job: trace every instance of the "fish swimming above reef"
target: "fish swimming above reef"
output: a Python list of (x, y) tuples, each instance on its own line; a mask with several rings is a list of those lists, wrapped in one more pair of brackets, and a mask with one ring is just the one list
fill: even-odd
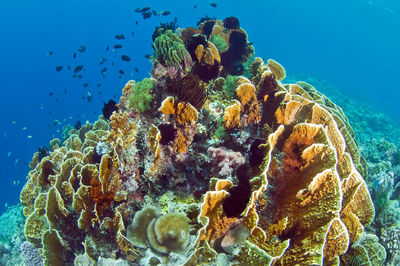
[(90, 102), (91, 102), (93, 96), (91, 92), (89, 90), (87, 93), (87, 101)]
[(171, 14), (171, 12), (169, 11), (163, 11), (158, 14), (162, 16), (167, 16)]
[(121, 60), (126, 61), (130, 61), (131, 60), (129, 56), (125, 55), (122, 55), (121, 58)]
[(142, 8), (140, 12), (143, 13), (148, 11), (152, 8), (148, 7), (143, 7), (145, 8)]
[(75, 52), (73, 55), (74, 60), (76, 58), (77, 54)]
[(59, 72), (63, 69), (63, 66), (59, 65), (60, 66), (56, 66), (56, 71)]
[(99, 62), (98, 65), (102, 65), (103, 63), (107, 61), (107, 59), (106, 59), (103, 57), (102, 57)]
[(115, 49), (119, 49), (122, 48), (122, 45), (120, 44), (116, 44), (112, 47)]
[(101, 71), (102, 76), (105, 77), (106, 77), (106, 74), (107, 68), (103, 68)]
[(116, 39), (121, 40), (125, 39), (125, 38), (124, 34), (118, 34), (114, 36), (115, 38)]
[(80, 51), (81, 53), (86, 51), (86, 47), (84, 45), (80, 45), (80, 47), (78, 49), (79, 53)]
[(83, 69), (83, 65), (79, 65), (75, 67), (73, 71), (74, 75), (75, 74), (79, 72)]
[(152, 12), (150, 11), (142, 13), (142, 15), (143, 19), (147, 19), (151, 17), (152, 16)]
[(111, 116), (114, 111), (118, 111), (118, 107), (116, 106), (116, 102), (114, 100), (110, 99), (106, 104), (104, 101), (104, 105), (102, 109), (103, 116), (107, 119), (110, 119)]
[(52, 51), (49, 51), (45, 54), (48, 56), (54, 55), (53, 54), (53, 52)]
[(122, 76), (123, 75), (125, 74), (123, 70), (119, 70), (119, 72)]
[(217, 7), (217, 5), (218, 4), (214, 3), (209, 4), (213, 7)]

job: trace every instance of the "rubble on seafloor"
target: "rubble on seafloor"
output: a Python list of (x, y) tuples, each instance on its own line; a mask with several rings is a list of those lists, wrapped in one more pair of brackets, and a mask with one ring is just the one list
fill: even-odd
[(349, 265), (364, 264), (383, 265), (387, 254), (375, 235), (364, 233), (364, 227), (374, 221), (375, 209), (365, 182), (366, 164), (359, 151), (352, 128), (342, 110), (312, 86), (304, 82), (284, 84), (286, 72), (279, 63), (271, 59), (266, 62), (254, 55), (254, 49), (243, 29), (230, 19), (205, 21), (196, 28), (175, 29), (159, 28), (154, 35), (152, 76), (139, 82), (129, 81), (123, 89), (117, 107), (109, 119), (101, 117), (95, 122), (70, 131), (69, 137), (62, 143), (58, 139), (51, 141), (49, 155), (40, 159), (37, 152), (33, 157), (26, 183), (20, 194), (26, 220), (24, 233), (27, 240), (38, 250), (46, 265), (78, 265), (101, 264), (108, 260), (124, 264), (157, 265), (211, 265), (221, 263), (244, 265)]

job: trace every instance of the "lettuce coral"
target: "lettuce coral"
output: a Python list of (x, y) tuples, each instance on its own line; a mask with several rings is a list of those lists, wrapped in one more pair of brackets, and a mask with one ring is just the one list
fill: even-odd
[[(30, 171), (20, 197), (26, 219), (24, 235), (41, 252), (47, 264), (68, 264), (85, 259), (98, 263), (105, 258), (114, 260), (121, 259), (140, 264), (203, 265), (221, 262), (244, 265), (336, 265), (360, 261), (381, 265), (387, 257), (376, 236), (365, 234), (365, 228), (374, 219), (375, 209), (364, 179), (367, 169), (356, 142), (354, 132), (342, 110), (308, 83), (284, 84), (285, 70), (277, 61), (255, 58), (246, 73), (243, 65), (255, 51), (235, 18), (229, 18), (225, 23), (219, 20), (205, 21), (196, 29), (162, 31), (154, 41), (155, 54), (151, 77), (140, 82), (128, 81), (109, 122), (102, 117), (93, 124), (87, 123), (78, 130), (73, 128), (64, 143), (55, 141), (49, 154), (42, 158), (36, 153), (30, 164)], [(217, 47), (210, 41), (220, 36), (229, 47), (220, 55)], [(387, 233), (386, 240), (395, 235)]]

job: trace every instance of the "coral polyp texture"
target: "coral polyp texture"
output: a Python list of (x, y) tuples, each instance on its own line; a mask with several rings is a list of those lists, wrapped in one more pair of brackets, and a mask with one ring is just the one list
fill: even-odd
[(373, 221), (376, 212), (363, 176), (367, 173), (365, 161), (359, 151), (352, 128), (342, 110), (308, 83), (285, 84), (286, 71), (277, 61), (252, 58), (255, 50), (235, 17), (202, 22), (197, 29), (158, 29), (154, 35), (152, 76), (139, 82), (128, 81), (122, 92), (116, 111), (106, 118), (102, 116), (93, 124), (87, 123), (78, 130), (73, 129), (63, 144), (59, 140), (51, 141), (51, 152), (41, 159), (37, 152), (32, 159), (26, 183), (21, 193), (21, 200), (26, 218), (25, 237), (40, 253), (46, 265), (66, 265), (83, 261), (98, 263), (106, 259), (124, 260), (145, 265), (203, 265), (221, 263), (244, 265), (345, 265), (360, 262), (371, 265), (382, 265), (386, 258), (385, 248), (379, 244), (377, 236), (364, 233), (365, 226)]

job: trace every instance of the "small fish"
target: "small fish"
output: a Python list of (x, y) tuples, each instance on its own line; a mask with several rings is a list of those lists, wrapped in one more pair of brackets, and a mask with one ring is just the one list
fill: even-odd
[(115, 49), (119, 49), (122, 48), (122, 45), (120, 44), (116, 44), (112, 47)]
[(149, 59), (151, 55), (149, 54), (145, 54), (144, 57), (148, 59)]
[(123, 70), (119, 70), (119, 73), (122, 75), (124, 75), (124, 71)]
[(152, 9), (149, 7), (145, 7), (141, 9), (142, 14), (144, 12), (150, 11), (148, 10)]
[(73, 56), (74, 60), (76, 57), (76, 53), (74, 53)]
[(80, 51), (81, 53), (86, 51), (86, 47), (84, 45), (80, 45), (80, 47), (78, 49), (79, 53)]
[(103, 68), (101, 71), (102, 76), (105, 77), (106, 77), (106, 74), (107, 68)]
[(120, 79), (123, 77), (120, 75), (117, 77)]
[(109, 49), (109, 45), (107, 45), (106, 50), (107, 52)]
[(120, 34), (118, 35), (119, 34), (115, 35), (115, 38), (119, 40), (124, 40), (125, 38), (124, 34)]
[(10, 157), (12, 153), (9, 151), (8, 153), (8, 157)]
[(22, 129), (23, 130), (27, 130), (28, 129), (25, 125)]
[(106, 59), (103, 57), (102, 57), (99, 62), (98, 64), (101, 65), (108, 60)]
[(217, 7), (217, 5), (218, 4), (214, 3), (209, 4), (213, 7)]
[(67, 67), (69, 71), (71, 68), (71, 66), (69, 65)]
[(138, 74), (139, 70), (137, 67), (136, 68), (135, 66), (135, 70)]
[(126, 61), (130, 61), (131, 60), (129, 56), (125, 55), (122, 55), (121, 58), (121, 60)]
[(169, 11), (164, 11), (160, 12), (160, 15), (163, 16), (167, 16), (171, 14), (171, 12)]
[(59, 102), (59, 99), (54, 100), (57, 102)]
[(63, 69), (63, 66), (59, 65), (60, 66), (56, 66), (56, 71), (59, 72)]
[(134, 32), (131, 32), (131, 36), (134, 36)]
[(194, 5), (193, 8), (196, 9), (197, 7), (197, 5)]
[(156, 10), (152, 10), (152, 14), (155, 16), (157, 16), (158, 15)]
[(14, 163), (14, 165), (17, 165), (19, 161), (19, 159), (16, 159)]
[(102, 91), (98, 91), (98, 94), (101, 95), (102, 95)]
[(83, 77), (80, 73), (78, 76), (77, 74), (77, 78), (80, 79)]
[(88, 83), (85, 83), (84, 82), (83, 87), (88, 87)]
[(7, 132), (4, 132), (3, 136), (5, 137), (3, 138), (7, 138), (8, 135)]
[(141, 13), (142, 8), (141, 10), (141, 8), (136, 8), (134, 11), (137, 13)]
[(142, 15), (143, 19), (147, 19), (151, 17), (152, 16), (152, 12), (148, 11), (150, 12), (146, 12), (142, 13)]
[(48, 56), (54, 55), (53, 54), (53, 52), (52, 51), (49, 51), (45, 54)]
[(113, 67), (115, 65), (113, 61), (112, 64)]
[(92, 95), (90, 91), (88, 91), (87, 94), (87, 101), (90, 102), (91, 102), (92, 98)]
[(67, 94), (67, 90), (68, 89), (64, 88), (64, 93)]
[(138, 25), (138, 21), (136, 21), (135, 24)]
[(79, 65), (75, 67), (73, 71), (74, 75), (75, 74), (79, 72), (83, 69), (83, 65)]
[(53, 96), (53, 92), (49, 92), (49, 96)]
[(32, 139), (32, 136), (30, 135), (27, 136), (28, 139)]
[(101, 83), (99, 83), (98, 82), (97, 87), (100, 87), (101, 85)]
[(10, 122), (14, 125), (16, 124), (16, 121), (14, 121)]

